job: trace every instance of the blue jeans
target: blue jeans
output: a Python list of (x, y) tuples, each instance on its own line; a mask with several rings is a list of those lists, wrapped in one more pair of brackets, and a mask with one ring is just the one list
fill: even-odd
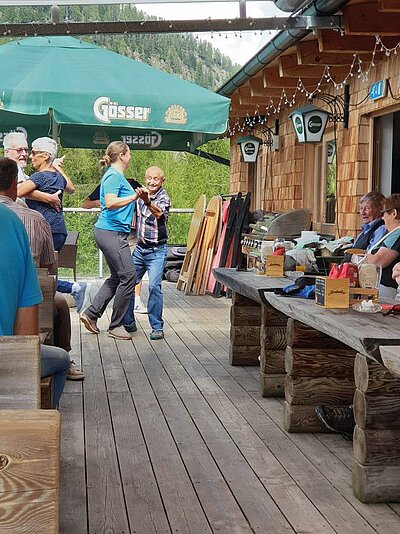
[[(138, 244), (132, 254), (132, 259), (135, 266), (136, 274), (136, 285), (140, 282), (146, 271), (147, 271), (149, 279), (149, 295), (147, 305), (149, 323), (153, 330), (163, 330), (164, 323), (162, 318), (163, 304), (163, 297), (161, 287), (163, 272), (167, 256), (167, 244), (158, 245), (153, 247), (145, 248)], [(123, 325), (131, 325), (135, 322), (134, 315), (134, 307), (135, 299), (133, 294), (129, 306), (124, 319)]]
[(52, 408), (57, 408), (61, 395), (63, 391), (70, 362), (69, 354), (64, 350), (58, 347), (43, 345), (41, 345), (41, 378), (53, 375), (53, 395)]
[(66, 234), (56, 233), (52, 233), (53, 243), (55, 251), (59, 252), (61, 250), (65, 243), (67, 236)]
[(61, 293), (72, 293), (72, 289), (73, 283), (67, 281), (59, 280), (57, 282), (57, 291)]

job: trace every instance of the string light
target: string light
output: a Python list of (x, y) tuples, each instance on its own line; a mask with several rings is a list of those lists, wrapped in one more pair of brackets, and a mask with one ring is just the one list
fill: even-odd
[[(390, 48), (384, 45), (380, 36), (376, 34), (374, 48), (371, 54), (371, 58), (369, 62), (365, 61), (363, 62), (358, 52), (354, 53), (349, 70), (345, 77), (341, 80), (334, 79), (331, 74), (331, 66), (325, 66), (322, 74), (314, 89), (307, 88), (300, 76), (296, 88), (292, 95), (288, 96), (285, 88), (283, 88), (277, 105), (271, 97), (264, 109), (257, 106), (254, 116), (261, 115), (269, 116), (279, 113), (283, 105), (291, 108), (295, 104), (298, 93), (304, 94), (307, 100), (311, 100), (314, 96), (322, 91), (321, 86), (331, 83), (336, 91), (343, 89), (349, 82), (351, 78), (357, 77), (362, 84), (368, 82), (371, 69), (375, 67), (376, 55), (379, 51), (389, 57), (393, 54), (397, 56), (400, 52), (400, 40), (394, 47)], [(237, 118), (232, 128), (228, 128), (229, 135), (232, 136), (239, 132), (243, 132), (246, 127), (253, 122), (253, 121), (247, 113), (242, 125)], [(342, 31), (340, 35), (345, 35)]]

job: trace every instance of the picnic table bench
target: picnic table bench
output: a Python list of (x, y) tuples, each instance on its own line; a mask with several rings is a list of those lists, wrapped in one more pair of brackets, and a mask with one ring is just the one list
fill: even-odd
[[(353, 487), (355, 495), (363, 502), (400, 502), (400, 377), (392, 372), (400, 358), (400, 319), (392, 316), (361, 314), (351, 309), (332, 310), (316, 306), (313, 300), (279, 296), (271, 292), (265, 292), (261, 298), (260, 290), (275, 287), (282, 287), (291, 283), (289, 278), (271, 278), (225, 268), (217, 268), (213, 272), (216, 279), (234, 291), (231, 318), (232, 323), (237, 309), (246, 307), (243, 297), (259, 307), (261, 316), (260, 337), (260, 382), (262, 394), (266, 396), (285, 396), (284, 411), (284, 426), (290, 432), (319, 432), (325, 430), (315, 414), (316, 404), (339, 405), (352, 403), (356, 424), (353, 443), (354, 460), (353, 471)], [(390, 361), (392, 366), (384, 365)]]

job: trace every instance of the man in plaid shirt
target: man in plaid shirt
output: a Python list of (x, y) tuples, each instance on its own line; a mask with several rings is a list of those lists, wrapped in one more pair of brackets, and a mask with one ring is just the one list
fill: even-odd
[[(136, 207), (136, 227), (138, 243), (132, 255), (136, 271), (136, 283), (140, 282), (143, 276), (147, 270), (149, 280), (148, 317), (152, 331), (150, 335), (150, 340), (158, 340), (164, 338), (162, 313), (163, 309), (163, 297), (161, 287), (163, 272), (167, 256), (167, 241), (168, 237), (167, 222), (171, 203), (168, 195), (163, 186), (165, 179), (163, 171), (159, 167), (153, 166), (147, 169), (145, 175), (146, 187), (141, 187), (135, 190), (139, 195)], [(136, 328), (133, 309), (134, 305), (134, 297), (125, 317), (124, 326), (129, 331), (135, 331)]]

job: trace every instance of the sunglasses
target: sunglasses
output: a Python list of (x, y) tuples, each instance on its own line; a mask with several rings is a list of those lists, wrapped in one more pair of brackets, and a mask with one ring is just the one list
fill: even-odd
[(24, 147), (20, 147), (22, 148), (11, 148), (8, 150), (12, 150), (16, 152), (18, 153), (16, 154), (28, 153), (29, 151), (29, 149)]
[(35, 150), (31, 150), (31, 155), (34, 156), (38, 155), (39, 154), (44, 154), (47, 152), (43, 151)]
[(381, 215), (384, 215), (384, 213), (387, 213), (392, 211), (396, 208), (389, 208), (391, 209), (385, 209), (380, 211)]

